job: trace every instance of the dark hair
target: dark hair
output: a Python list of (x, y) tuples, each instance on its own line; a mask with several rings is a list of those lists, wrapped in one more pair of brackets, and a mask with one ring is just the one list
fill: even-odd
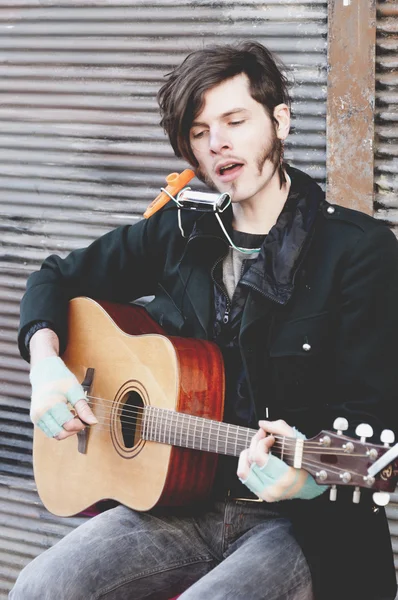
[[(160, 89), (157, 96), (161, 113), (161, 125), (167, 134), (176, 156), (185, 158), (192, 166), (197, 167), (197, 162), (190, 146), (189, 135), (192, 122), (203, 106), (205, 93), (214, 86), (244, 72), (249, 79), (251, 96), (264, 107), (273, 121), (273, 109), (279, 104), (284, 103), (290, 106), (287, 79), (277, 64), (277, 60), (267, 48), (256, 42), (241, 42), (235, 45), (210, 46), (189, 54), (182, 63), (167, 75), (167, 81)], [(281, 148), (278, 159), (282, 162), (283, 144)]]

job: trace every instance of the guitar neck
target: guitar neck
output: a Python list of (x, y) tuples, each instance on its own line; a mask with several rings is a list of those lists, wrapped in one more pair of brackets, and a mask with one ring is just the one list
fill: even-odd
[[(371, 444), (328, 431), (323, 431), (309, 440), (279, 436), (275, 436), (275, 441), (272, 447), (272, 453), (280, 458), (290, 466), (304, 469), (313, 475), (319, 483), (336, 484), (362, 487), (389, 492), (394, 491), (398, 473), (398, 460), (395, 456), (385, 466), (381, 474), (369, 475), (368, 468), (379, 458), (387, 452), (387, 448), (379, 445)], [(247, 449), (256, 430), (178, 412), (146, 405), (142, 414), (141, 435), (143, 439), (175, 446), (237, 457), (243, 450)]]
[(257, 430), (181, 413), (171, 410), (149, 406), (145, 406), (142, 425), (142, 435), (143, 439), (185, 448), (233, 456), (238, 456), (245, 449), (249, 447), (251, 439)]

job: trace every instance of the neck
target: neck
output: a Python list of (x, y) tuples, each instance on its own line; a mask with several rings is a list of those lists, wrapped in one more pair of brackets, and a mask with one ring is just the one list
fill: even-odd
[(233, 228), (239, 231), (256, 234), (267, 234), (275, 224), (282, 210), (288, 196), (291, 182), (287, 175), (287, 182), (280, 187), (279, 175), (277, 171), (267, 185), (259, 193), (252, 197), (233, 205)]

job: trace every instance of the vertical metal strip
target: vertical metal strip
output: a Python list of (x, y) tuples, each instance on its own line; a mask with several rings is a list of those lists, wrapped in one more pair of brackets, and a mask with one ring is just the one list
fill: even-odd
[(374, 0), (330, 0), (328, 8), (328, 81), (327, 126), (328, 144), (327, 149), (328, 201), (373, 214), (374, 180), (373, 168), (374, 160), (374, 127), (375, 79), (376, 8)]
[[(398, 3), (394, 0), (382, 0), (377, 3), (377, 31), (376, 54), (376, 90), (375, 137), (375, 217), (388, 222), (393, 228), (394, 232), (398, 237), (398, 92)], [(398, 551), (398, 537), (397, 539), (397, 553)]]

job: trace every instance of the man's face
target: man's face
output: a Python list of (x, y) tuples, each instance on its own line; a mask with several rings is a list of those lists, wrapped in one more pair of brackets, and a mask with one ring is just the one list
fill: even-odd
[(276, 135), (275, 126), (262, 105), (252, 98), (249, 87), (249, 80), (245, 74), (240, 74), (219, 84), (205, 93), (203, 110), (196, 116), (190, 130), (190, 141), (192, 150), (199, 164), (196, 174), (212, 188), (222, 192), (229, 192), (232, 196), (233, 202), (242, 202), (254, 199), (261, 195), (273, 177), (279, 177), (275, 170), (275, 166), (270, 159), (274, 155), (279, 142)]

